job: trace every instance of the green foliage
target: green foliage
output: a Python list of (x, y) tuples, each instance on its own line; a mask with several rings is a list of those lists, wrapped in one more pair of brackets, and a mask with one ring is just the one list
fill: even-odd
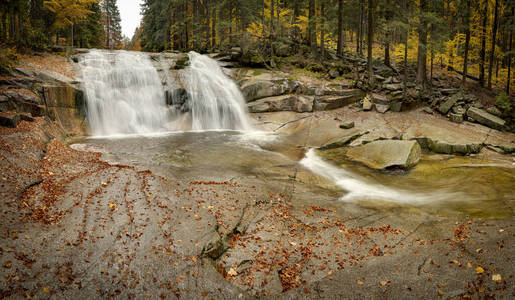
[(513, 108), (512, 106), (510, 97), (504, 92), (502, 92), (496, 96), (496, 104), (497, 108), (499, 108), (504, 116), (510, 116)]
[(12, 71), (12, 67), (14, 64), (18, 59), (18, 54), (14, 48), (6, 48), (0, 47), (0, 74), (3, 74), (8, 73)]

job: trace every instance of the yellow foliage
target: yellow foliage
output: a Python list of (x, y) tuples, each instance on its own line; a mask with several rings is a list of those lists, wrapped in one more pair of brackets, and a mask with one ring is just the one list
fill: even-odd
[(91, 12), (87, 7), (92, 4), (100, 1), (98, 0), (48, 0), (44, 2), (44, 6), (54, 13), (56, 14), (55, 26), (59, 28), (63, 28), (69, 26), (78, 22), (85, 19)]

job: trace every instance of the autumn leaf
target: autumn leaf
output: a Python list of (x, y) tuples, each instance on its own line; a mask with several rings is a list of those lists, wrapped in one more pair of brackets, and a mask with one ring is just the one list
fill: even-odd
[(114, 209), (116, 206), (116, 204), (112, 203), (110, 203), (108, 204), (111, 209)]
[(47, 287), (43, 287), (43, 291), (46, 293), (49, 293), (50, 292), (48, 288)]
[(475, 270), (477, 274), (481, 274), (484, 273), (484, 269), (481, 267), (479, 266), (475, 268)]
[(495, 274), (493, 275), (492, 276), (492, 280), (497, 282), (501, 282), (502, 278), (500, 274)]
[(236, 276), (238, 274), (235, 268), (230, 268), (230, 269), (227, 274), (231, 276)]
[(359, 285), (363, 285), (364, 284), (362, 280), (357, 280), (357, 284)]
[(387, 285), (388, 282), (386, 281), (382, 281), (381, 280), (380, 285), (383, 286)]

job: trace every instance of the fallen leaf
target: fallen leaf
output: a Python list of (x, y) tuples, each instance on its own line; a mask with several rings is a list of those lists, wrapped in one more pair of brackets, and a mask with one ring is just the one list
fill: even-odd
[(475, 270), (477, 274), (481, 274), (484, 273), (484, 269), (481, 267), (479, 266), (475, 268)]
[(363, 281), (359, 280), (357, 280), (357, 284), (362, 285), (364, 284)]
[(445, 293), (441, 290), (438, 290), (438, 294), (441, 296), (445, 295), (443, 294)]
[(111, 209), (115, 208), (116, 206), (116, 204), (112, 203), (110, 203), (108, 204)]
[(235, 268), (230, 268), (230, 269), (227, 274), (231, 276), (236, 276), (238, 274)]
[(43, 287), (43, 291), (46, 293), (49, 293), (49, 289), (47, 287)]
[(385, 286), (387, 283), (387, 281), (382, 281), (380, 282), (381, 286)]
[(497, 281), (495, 282), (499, 282), (503, 279), (502, 278), (500, 274), (495, 274), (493, 275), (492, 276), (492, 280)]

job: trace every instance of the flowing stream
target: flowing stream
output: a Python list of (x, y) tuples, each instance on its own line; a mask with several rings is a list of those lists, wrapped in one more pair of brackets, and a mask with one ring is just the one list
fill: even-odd
[[(233, 179), (287, 194), (296, 193), (299, 199), (321, 197), (349, 202), (372, 201), (374, 207), (387, 203), (421, 207), (438, 212), (458, 211), (473, 215), (498, 216), (500, 212), (510, 213), (513, 200), (512, 188), (513, 170), (487, 165), (467, 157), (444, 161), (427, 159), (406, 174), (391, 174), (374, 171), (352, 164), (331, 162), (321, 157), (312, 149), (299, 161), (275, 151), (269, 151), (261, 145), (268, 143), (289, 145), (280, 136), (253, 131), (245, 106), (245, 100), (236, 84), (224, 74), (217, 62), (209, 57), (192, 52), (188, 54), (189, 66), (172, 76), (168, 63), (162, 58), (155, 63), (147, 53), (96, 50), (84, 55), (80, 62), (84, 90), (87, 98), (87, 116), (92, 138), (74, 146), (78, 149), (100, 151), (109, 162), (128, 164), (151, 170), (164, 176), (186, 181), (202, 179), (224, 181)], [(165, 91), (170, 89), (187, 93), (189, 102), (180, 110), (167, 103)], [(159, 73), (154, 63), (162, 70), (165, 76)]]

